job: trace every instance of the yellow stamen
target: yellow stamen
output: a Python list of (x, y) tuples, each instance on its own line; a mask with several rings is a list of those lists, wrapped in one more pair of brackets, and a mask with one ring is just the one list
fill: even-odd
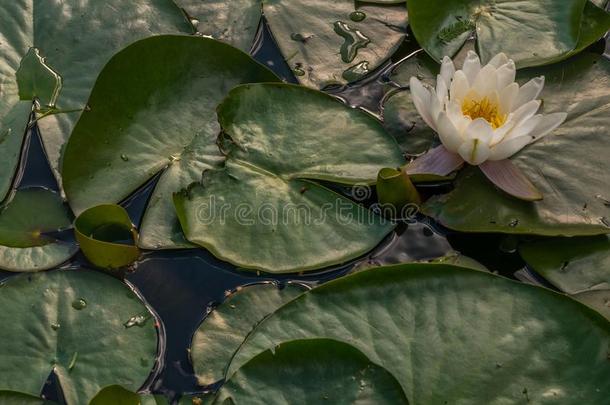
[(479, 100), (465, 99), (462, 104), (462, 113), (472, 119), (482, 118), (489, 122), (494, 129), (495, 129), (503, 125), (506, 119), (506, 114), (500, 114), (498, 104), (493, 102), (489, 98), (485, 97)]

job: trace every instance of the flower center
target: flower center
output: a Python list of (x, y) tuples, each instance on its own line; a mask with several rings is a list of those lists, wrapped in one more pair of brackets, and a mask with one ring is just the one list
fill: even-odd
[(482, 118), (489, 122), (491, 126), (495, 129), (503, 125), (506, 119), (506, 115), (500, 113), (498, 103), (492, 102), (489, 98), (485, 97), (479, 100), (465, 99), (462, 104), (462, 113), (472, 119)]

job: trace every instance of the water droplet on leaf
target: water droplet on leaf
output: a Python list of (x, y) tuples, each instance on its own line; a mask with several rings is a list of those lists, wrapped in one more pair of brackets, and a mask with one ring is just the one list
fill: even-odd
[(125, 321), (124, 325), (126, 328), (130, 328), (134, 326), (143, 327), (150, 318), (150, 314), (148, 313), (144, 313), (146, 314), (141, 314), (133, 316), (126, 322)]
[(87, 302), (82, 298), (81, 298), (74, 300), (71, 304), (73, 308), (77, 310), (81, 310), (87, 307)]
[(350, 13), (349, 17), (352, 21), (356, 22), (360, 22), (364, 20), (366, 18), (366, 14), (364, 12), (360, 11), (355, 11), (351, 13)]
[(334, 22), (334, 31), (344, 39), (343, 43), (340, 50), (342, 61), (346, 63), (351, 63), (356, 57), (359, 49), (365, 47), (370, 43), (370, 39), (363, 34), (359, 30), (351, 28), (348, 24), (341, 21)]

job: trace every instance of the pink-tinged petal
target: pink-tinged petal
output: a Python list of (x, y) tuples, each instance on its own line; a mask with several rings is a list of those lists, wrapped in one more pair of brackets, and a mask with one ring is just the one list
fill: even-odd
[(437, 130), (440, 140), (447, 150), (451, 152), (456, 153), (458, 149), (461, 145), (463, 143), (463, 139), (460, 133), (451, 120), (445, 112), (440, 112), (437, 122)]
[(519, 93), (513, 105), (513, 110), (517, 109), (528, 102), (537, 99), (544, 86), (544, 76), (540, 76), (530, 80), (524, 85), (519, 89)]
[(503, 65), (509, 62), (509, 59), (505, 53), (501, 52), (494, 56), (488, 63), (488, 64), (494, 66), (492, 67), (498, 68)]
[(497, 161), (507, 159), (522, 149), (530, 143), (531, 143), (532, 139), (530, 136), (521, 136), (513, 139), (505, 140), (492, 147), (490, 155), (488, 160)]
[(534, 140), (538, 140), (551, 132), (564, 122), (567, 117), (567, 113), (561, 112), (559, 113), (554, 113), (542, 116), (538, 124), (529, 134)]
[(428, 151), (423, 155), (414, 160), (407, 165), (405, 169), (409, 175), (416, 174), (434, 174), (440, 176), (445, 176), (458, 169), (463, 165), (464, 161), (459, 155), (449, 152), (442, 144)]
[(445, 56), (442, 61), (441, 65), (440, 74), (444, 80), (447, 87), (449, 87), (451, 83), (452, 78), (455, 72), (455, 67), (452, 60), (447, 56)]
[(464, 132), (463, 136), (465, 140), (479, 140), (482, 144), (488, 145), (492, 140), (494, 131), (492, 127), (488, 121), (483, 118), (477, 118), (470, 123)]
[(417, 110), (419, 114), (426, 123), (426, 124), (434, 129), (435, 128), (431, 113), (429, 109), (430, 101), (432, 97), (428, 89), (426, 89), (416, 77), (412, 77), (410, 81), (410, 87), (412, 99)]
[(468, 51), (467, 55), (463, 64), (462, 70), (467, 78), (470, 85), (473, 85), (477, 75), (481, 68), (480, 60), (477, 54), (472, 51)]
[(490, 65), (485, 65), (478, 73), (472, 86), (472, 88), (476, 93), (482, 97), (486, 97), (496, 90), (497, 84), (497, 79), (496, 68)]
[(516, 99), (519, 92), (519, 85), (514, 82), (505, 87), (500, 91), (499, 96), (500, 110), (502, 114), (507, 114), (514, 110), (512, 107)]
[(463, 159), (467, 162), (472, 165), (478, 165), (482, 163), (487, 160), (490, 154), (490, 149), (488, 145), (479, 139), (470, 139), (462, 144), (458, 150), (458, 152)]
[(506, 159), (498, 161), (487, 161), (479, 165), (480, 169), (490, 181), (500, 189), (512, 196), (522, 200), (531, 201), (536, 201), (544, 198), (541, 193), (522, 172), (522, 171), (509, 160)]
[(470, 86), (468, 79), (462, 70), (458, 70), (454, 75), (450, 87), (450, 99), (453, 101), (461, 102), (469, 90)]
[(503, 89), (508, 86), (515, 81), (516, 71), (515, 63), (511, 60), (505, 64), (501, 66), (497, 69), (497, 87), (499, 91)]

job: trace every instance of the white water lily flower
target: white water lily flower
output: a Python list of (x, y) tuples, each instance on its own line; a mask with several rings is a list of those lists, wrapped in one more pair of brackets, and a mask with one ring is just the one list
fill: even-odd
[[(544, 115), (536, 114), (542, 102), (537, 99), (544, 85), (544, 76), (537, 77), (520, 87), (515, 81), (516, 72), (515, 63), (503, 53), (498, 54), (486, 65), (482, 67), (478, 55), (471, 50), (467, 55), (461, 70), (456, 70), (450, 57), (443, 58), (435, 89), (428, 89), (415, 77), (410, 78), (410, 88), (413, 101), (418, 112), (427, 124), (438, 133), (442, 146), (437, 150), (434, 160), (447, 159), (457, 166), (466, 163), (478, 166), (496, 185), (519, 198), (534, 200), (542, 198), (535, 188), (507, 159), (529, 144), (538, 140), (559, 126), (566, 118), (567, 114), (562, 112)], [(427, 156), (428, 164), (417, 163), (419, 172), (429, 165), (431, 156)], [(519, 185), (517, 181), (526, 182)]]

